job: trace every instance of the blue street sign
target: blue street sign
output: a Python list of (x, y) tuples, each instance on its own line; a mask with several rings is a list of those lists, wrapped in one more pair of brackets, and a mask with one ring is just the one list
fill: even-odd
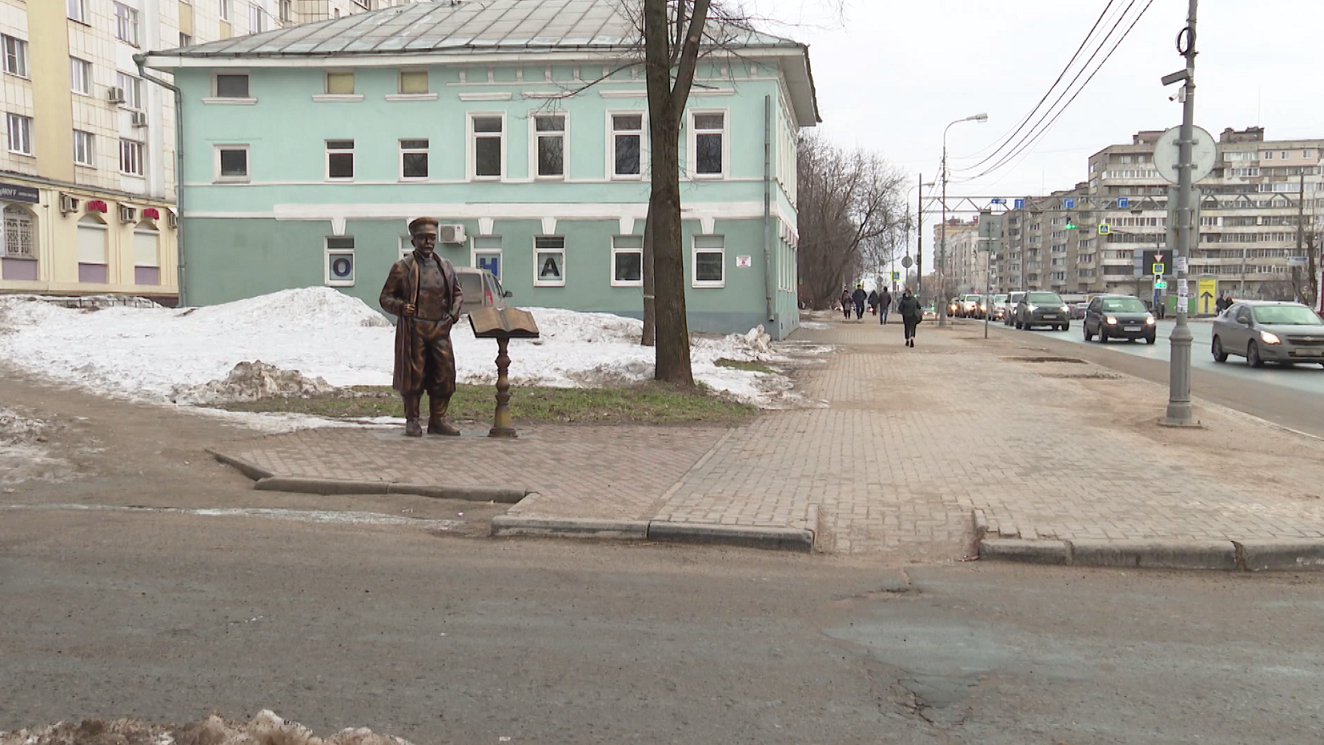
[(1128, 208), (1129, 204), (1129, 199), (1125, 197), (1119, 197), (1117, 200), (1117, 208)]
[(1026, 201), (1024, 198), (1015, 198), (1014, 201), (1014, 209), (1024, 209)]
[(1003, 198), (993, 198), (989, 203), (996, 205), (1005, 205), (1007, 201)]
[(1075, 198), (1063, 198), (1063, 209), (1074, 209), (1075, 203)]

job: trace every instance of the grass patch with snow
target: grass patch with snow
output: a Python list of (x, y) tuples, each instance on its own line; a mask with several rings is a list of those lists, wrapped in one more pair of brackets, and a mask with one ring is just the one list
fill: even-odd
[(767, 374), (779, 374), (777, 370), (769, 366), (756, 361), (738, 360), (727, 358), (720, 358), (715, 361), (716, 367), (721, 367), (749, 372), (755, 372)]

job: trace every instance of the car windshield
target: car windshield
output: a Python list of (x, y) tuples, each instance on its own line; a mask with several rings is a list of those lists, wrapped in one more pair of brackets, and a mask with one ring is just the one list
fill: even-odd
[(1064, 305), (1061, 297), (1054, 293), (1049, 293), (1034, 292), (1027, 294), (1026, 303), (1037, 305), (1055, 305), (1059, 306)]
[(480, 275), (472, 273), (460, 273), (459, 277), (462, 291), (466, 299), (470, 302), (476, 302), (481, 305), (483, 294), (482, 285)]
[(1005, 302), (1008, 298), (1008, 296), (1003, 294), (999, 294), (994, 296), (994, 302), (1001, 303)]
[(978, 300), (980, 296), (972, 294), (968, 294), (962, 297), (964, 300), (971, 301)]
[(1317, 326), (1324, 325), (1323, 321), (1310, 308), (1303, 305), (1271, 305), (1255, 307), (1253, 310), (1255, 318), (1260, 324), (1277, 325), (1296, 325)]
[(1102, 301), (1101, 308), (1105, 312), (1130, 312), (1143, 313), (1147, 310), (1143, 302), (1137, 298), (1131, 297), (1123, 297), (1121, 298), (1107, 298)]

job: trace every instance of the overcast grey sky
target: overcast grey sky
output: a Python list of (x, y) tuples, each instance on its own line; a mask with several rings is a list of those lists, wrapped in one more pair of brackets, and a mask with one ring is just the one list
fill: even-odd
[[(1165, 89), (1158, 79), (1185, 66), (1173, 43), (1184, 23), (1188, 0), (1156, 0), (1098, 74), (1028, 155), (979, 180), (957, 184), (958, 168), (971, 165), (1019, 123), (1051, 85), (1108, 2), (1102, 0), (847, 0), (844, 25), (829, 11), (833, 0), (754, 0), (755, 8), (791, 25), (768, 30), (808, 43), (822, 115), (821, 131), (840, 144), (870, 148), (913, 176), (922, 172), (928, 181), (938, 174), (944, 126), (956, 119), (987, 111), (988, 123), (960, 123), (949, 129), (948, 146), (952, 175), (948, 194), (1023, 195), (1070, 187), (1086, 178), (1088, 156), (1143, 129), (1164, 129), (1181, 123), (1181, 105), (1168, 99), (1178, 88)], [(1270, 140), (1324, 136), (1324, 0), (1205, 0), (1199, 4), (1196, 123), (1216, 135), (1226, 127), (1264, 126)], [(1127, 17), (1132, 18), (1149, 0), (1138, 0)], [(1118, 0), (1114, 14), (1131, 2)]]

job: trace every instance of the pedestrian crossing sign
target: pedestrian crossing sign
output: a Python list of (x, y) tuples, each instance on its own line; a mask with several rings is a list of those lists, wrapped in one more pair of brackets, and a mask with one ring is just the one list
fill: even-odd
[(900, 281), (901, 277), (901, 271), (892, 271), (892, 282), (896, 282)]
[(1098, 226), (1098, 235), (1109, 235), (1111, 232), (1111, 226), (1107, 223), (1100, 223)]
[(1151, 274), (1157, 276), (1161, 276), (1165, 274), (1166, 267), (1164, 263), (1154, 263), (1152, 266), (1152, 270)]

